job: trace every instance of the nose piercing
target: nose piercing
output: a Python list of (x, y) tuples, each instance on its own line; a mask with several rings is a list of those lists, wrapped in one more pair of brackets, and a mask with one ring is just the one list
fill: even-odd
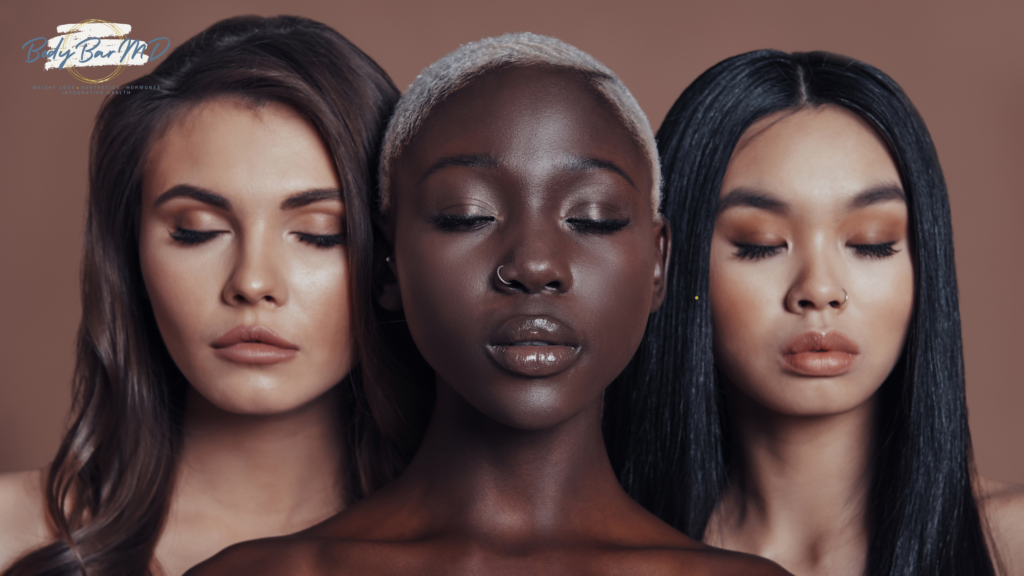
[(848, 292), (843, 288), (844, 294), (844, 300), (841, 302), (834, 301), (830, 302), (830, 306), (834, 308), (840, 308), (845, 305), (849, 298)]
[(507, 285), (511, 285), (512, 283), (503, 279), (501, 275), (500, 276), (500, 271), (503, 267), (503, 265), (502, 265), (497, 268), (496, 273), (498, 278), (503, 284)]

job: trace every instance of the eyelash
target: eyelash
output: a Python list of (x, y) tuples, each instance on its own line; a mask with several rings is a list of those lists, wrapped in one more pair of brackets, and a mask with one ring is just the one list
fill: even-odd
[[(430, 222), (442, 230), (447, 231), (469, 230), (476, 229), (485, 224), (494, 222), (495, 218), (491, 216), (469, 216), (441, 213), (430, 218)], [(629, 224), (631, 220), (567, 218), (565, 222), (580, 232), (587, 233), (606, 234), (616, 232)]]
[(299, 232), (293, 233), (303, 242), (318, 248), (330, 248), (341, 245), (343, 242), (342, 234), (318, 235)]
[(774, 256), (780, 250), (786, 247), (786, 245), (767, 246), (763, 245), (735, 243), (735, 245), (738, 249), (735, 255), (740, 258), (754, 260), (758, 260)]
[(462, 215), (443, 213), (439, 213), (430, 218), (430, 222), (443, 231), (451, 231), (475, 229), (480, 228), (483, 224), (494, 222), (495, 218), (490, 216), (466, 215)]
[[(222, 231), (200, 231), (179, 227), (176, 230), (170, 233), (172, 239), (186, 246), (192, 246), (204, 243), (223, 233)], [(318, 248), (331, 248), (342, 244), (343, 240), (340, 234), (326, 235), (318, 235), (299, 232), (294, 232), (300, 241)]]
[[(773, 256), (787, 245), (768, 246), (751, 244), (740, 244), (735, 244), (738, 249), (734, 256), (745, 259), (758, 260)], [(854, 249), (858, 255), (874, 259), (881, 259), (889, 257), (900, 251), (893, 249), (894, 242), (874, 244), (849, 245), (849, 247)]]
[(853, 245), (848, 246), (852, 248), (860, 255), (874, 259), (880, 259), (892, 256), (900, 251), (893, 248), (894, 242), (887, 242), (889, 243)]
[(630, 219), (593, 219), (569, 218), (565, 221), (579, 232), (599, 234), (609, 234), (622, 229), (630, 223)]
[(204, 243), (212, 239), (222, 233), (219, 231), (200, 231), (179, 227), (169, 234), (173, 240), (187, 246), (191, 246)]

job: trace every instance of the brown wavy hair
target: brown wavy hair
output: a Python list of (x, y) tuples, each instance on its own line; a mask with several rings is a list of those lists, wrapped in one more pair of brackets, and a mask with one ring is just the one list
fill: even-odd
[(381, 134), (399, 94), (386, 73), (364, 53), (328, 26), (304, 18), (243, 16), (220, 21), (179, 46), (152, 73), (137, 80), (122, 93), (109, 96), (100, 109), (91, 138), (88, 211), (81, 276), (82, 318), (78, 334), (72, 422), (49, 470), (45, 493), (48, 515), (56, 531), (56, 540), (23, 556), (5, 574), (148, 574), (172, 491), (188, 384), (165, 349), (146, 295), (139, 262), (138, 241), (142, 173), (150, 145), (185, 110), (214, 97), (236, 98), (255, 107), (272, 101), (292, 107), (315, 127), (333, 157), (345, 204), (352, 323), (357, 366), (343, 383), (344, 446), (348, 460), (345, 502), (357, 500), (395, 477), (415, 449), (418, 435), (398, 408), (397, 381), (388, 370), (397, 352), (384, 345), (372, 298), (373, 228), (372, 199)]

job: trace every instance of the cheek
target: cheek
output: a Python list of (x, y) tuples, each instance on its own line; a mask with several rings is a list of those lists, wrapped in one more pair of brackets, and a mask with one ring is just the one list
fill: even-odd
[(857, 292), (862, 301), (858, 308), (865, 311), (868, 333), (865, 340), (871, 343), (877, 357), (887, 370), (891, 370), (902, 350), (914, 306), (914, 276), (910, 256), (901, 256), (896, 257), (874, 273), (861, 275)]
[(714, 353), (716, 364), (733, 379), (737, 370), (743, 371), (745, 366), (764, 356), (750, 353), (771, 345), (772, 321), (776, 311), (782, 312), (780, 303), (782, 299), (775, 288), (780, 281), (774, 277), (779, 267), (770, 260), (758, 262), (737, 261), (732, 254), (731, 248), (719, 242), (713, 242), (711, 254), (709, 276), (709, 295), (712, 318)]
[(632, 356), (641, 341), (650, 313), (653, 295), (655, 256), (653, 249), (643, 242), (643, 237), (632, 243), (611, 244), (581, 249), (577, 259), (578, 265), (573, 269), (574, 289), (579, 299), (591, 310), (590, 314), (583, 315), (589, 324), (586, 328), (595, 353), (610, 370), (623, 368)]
[(400, 238), (396, 248), (397, 266), (401, 296), (408, 326), (416, 344), (427, 361), (442, 374), (446, 367), (464, 364), (467, 351), (464, 347), (476, 337), (481, 325), (475, 315), (486, 308), (484, 301), (490, 289), (488, 282), (489, 274), (494, 272), (468, 241), (464, 247), (449, 239), (444, 244), (432, 243), (433, 237), (426, 235), (416, 238), (411, 233), (407, 238)]
[(349, 281), (347, 263), (347, 255), (344, 250), (324, 250), (322, 254), (314, 253), (306, 258), (292, 257), (287, 280), (292, 292), (289, 303), (301, 315), (301, 322), (308, 328), (302, 332), (304, 337), (322, 347), (326, 354), (340, 358), (350, 358), (352, 335)]
[(214, 253), (189, 253), (167, 242), (161, 235), (162, 230), (143, 226), (140, 239), (140, 265), (147, 295), (149, 299), (162, 337), (171, 355), (179, 365), (188, 363), (187, 350), (201, 339), (203, 322), (209, 312), (209, 303), (219, 298), (221, 257)]

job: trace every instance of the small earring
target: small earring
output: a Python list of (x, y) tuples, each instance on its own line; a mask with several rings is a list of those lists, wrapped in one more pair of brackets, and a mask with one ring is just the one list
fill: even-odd
[(390, 255), (386, 257), (385, 260), (388, 264), (389, 263), (393, 260), (392, 259)]
[(504, 280), (500, 274), (500, 270), (503, 268), (503, 264), (497, 268), (496, 273), (498, 278), (503, 284), (508, 285), (510, 286), (512, 283), (508, 281)]

